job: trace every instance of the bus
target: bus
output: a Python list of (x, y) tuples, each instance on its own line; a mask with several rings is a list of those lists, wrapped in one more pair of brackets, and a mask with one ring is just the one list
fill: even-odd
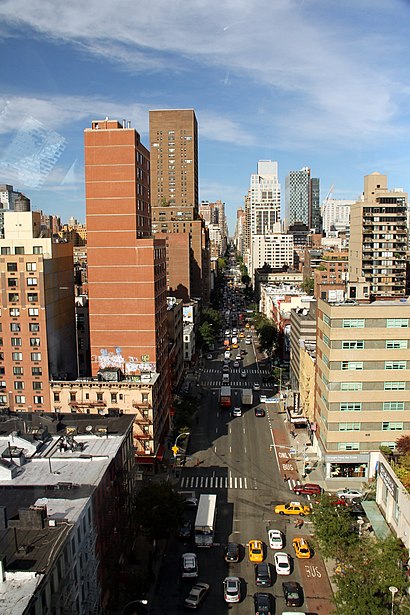
[(219, 401), (219, 405), (222, 407), (226, 407), (229, 409), (231, 405), (231, 395), (232, 395), (230, 386), (221, 386), (220, 391)]
[(215, 529), (216, 515), (216, 501), (217, 497), (216, 494), (201, 494), (200, 497), (196, 516), (194, 529), (195, 535), (195, 545), (199, 547), (209, 547), (213, 546)]

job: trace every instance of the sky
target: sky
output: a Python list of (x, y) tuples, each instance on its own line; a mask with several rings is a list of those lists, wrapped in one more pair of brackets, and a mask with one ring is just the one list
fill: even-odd
[(115, 2), (104, 0), (2, 0), (0, 7), (0, 183), (9, 183), (29, 197), (33, 208), (60, 216), (65, 223), (71, 215), (85, 223), (83, 132), (96, 119), (129, 119), (149, 149), (149, 109), (194, 108), (198, 120), (200, 200), (224, 200), (231, 235), (234, 231), (237, 208), (242, 207), (252, 174), (256, 172), (258, 160), (277, 160), (284, 204), (285, 177), (291, 171), (310, 166), (312, 176), (320, 178), (322, 200), (333, 186), (333, 198), (356, 199), (363, 191), (363, 176), (376, 171), (388, 175), (389, 188), (400, 187), (409, 192), (410, 138), (410, 0), (173, 0), (119, 0)]

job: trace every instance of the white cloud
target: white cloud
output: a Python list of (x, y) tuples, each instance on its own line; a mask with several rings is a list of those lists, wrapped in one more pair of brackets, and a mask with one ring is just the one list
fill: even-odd
[[(229, 0), (222, 3), (218, 0), (176, 0), (171, 4), (166, 0), (158, 0), (143, 8), (130, 0), (119, 0), (114, 3), (104, 0), (72, 0), (56, 8), (55, 0), (3, 0), (0, 9), (0, 18), (14, 28), (32, 28), (41, 37), (75, 43), (86, 53), (101, 56), (134, 73), (166, 70), (171, 64), (174, 71), (184, 71), (184, 60), (189, 59), (205, 67), (222, 68), (230, 83), (236, 77), (246, 77), (257, 104), (259, 91), (269, 92), (276, 112), (266, 110), (265, 121), (276, 129), (279, 136), (302, 142), (330, 141), (336, 137), (348, 140), (370, 140), (393, 131), (400, 104), (408, 106), (409, 92), (400, 63), (392, 61), (404, 40), (396, 27), (393, 43), (386, 36), (395, 8), (404, 9), (401, 0), (366, 0), (366, 4), (349, 1), (339, 6), (325, 7), (317, 0)], [(228, 141), (235, 142), (236, 127), (227, 120), (220, 130)], [(218, 140), (218, 132), (203, 112), (202, 129)], [(62, 104), (61, 113), (71, 113)], [(370, 5), (377, 9), (369, 15)], [(249, 144), (251, 137), (244, 135)], [(398, 90), (401, 100), (397, 101)]]

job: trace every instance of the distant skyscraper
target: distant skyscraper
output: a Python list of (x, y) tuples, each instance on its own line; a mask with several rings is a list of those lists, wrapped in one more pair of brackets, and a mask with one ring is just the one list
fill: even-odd
[(290, 171), (285, 181), (285, 218), (287, 227), (296, 223), (303, 223), (310, 229), (314, 229), (315, 233), (322, 233), (322, 225), (320, 207), (320, 182), (318, 178), (311, 178), (310, 170), (307, 166), (298, 171)]

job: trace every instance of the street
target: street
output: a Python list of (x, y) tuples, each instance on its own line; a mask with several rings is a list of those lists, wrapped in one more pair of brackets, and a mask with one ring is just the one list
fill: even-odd
[[(191, 433), (187, 462), (180, 472), (178, 490), (183, 491), (196, 491), (197, 498), (202, 493), (217, 493), (217, 515), (215, 545), (209, 549), (196, 549), (192, 541), (185, 545), (173, 537), (168, 545), (157, 584), (157, 590), (150, 611), (152, 615), (166, 612), (170, 615), (186, 612), (182, 602), (196, 580), (208, 583), (212, 586), (201, 608), (202, 613), (226, 613), (231, 610), (239, 614), (254, 613), (253, 594), (258, 591), (268, 591), (274, 598), (275, 609), (271, 612), (278, 614), (291, 609), (285, 605), (281, 581), (297, 581), (302, 585), (304, 593), (304, 605), (296, 610), (324, 615), (331, 613), (331, 590), (323, 562), (318, 553), (306, 561), (293, 557), (292, 539), (296, 536), (309, 536), (311, 525), (307, 516), (301, 531), (293, 527), (297, 517), (280, 516), (273, 513), (275, 505), (297, 500), (309, 501), (302, 496), (296, 497), (290, 490), (290, 485), (284, 478), (285, 473), (297, 478), (294, 465), (286, 460), (287, 454), (283, 429), (283, 421), (278, 418), (278, 406), (262, 404), (266, 410), (266, 416), (255, 417), (254, 406), (259, 405), (259, 394), (270, 393), (261, 382), (266, 367), (260, 368), (255, 356), (254, 346), (240, 339), (240, 347), (246, 351), (239, 368), (230, 368), (230, 384), (232, 388), (232, 407), (240, 405), (240, 388), (252, 388), (254, 382), (261, 383), (261, 391), (254, 391), (253, 407), (242, 407), (243, 415), (233, 418), (228, 410), (219, 407), (219, 388), (221, 384), (224, 349), (222, 345), (204, 365), (199, 375), (200, 389), (203, 393), (198, 413), (198, 421)], [(247, 543), (254, 539), (262, 540), (265, 545), (265, 561), (271, 564), (273, 586), (269, 588), (256, 587), (254, 577), (254, 564), (249, 561)], [(285, 538), (284, 550), (292, 557), (291, 576), (276, 576), (273, 564), (273, 552), (267, 544), (267, 531), (271, 528), (281, 530)], [(199, 565), (199, 579), (180, 579), (179, 569), (181, 554), (192, 551), (197, 552)], [(230, 606), (224, 602), (222, 581), (229, 574), (241, 578), (241, 602)], [(223, 559), (224, 547), (228, 541), (239, 543), (241, 547), (240, 562), (227, 565)], [(187, 515), (194, 523), (196, 511), (187, 511)], [(246, 378), (240, 378), (241, 369), (246, 370)]]

